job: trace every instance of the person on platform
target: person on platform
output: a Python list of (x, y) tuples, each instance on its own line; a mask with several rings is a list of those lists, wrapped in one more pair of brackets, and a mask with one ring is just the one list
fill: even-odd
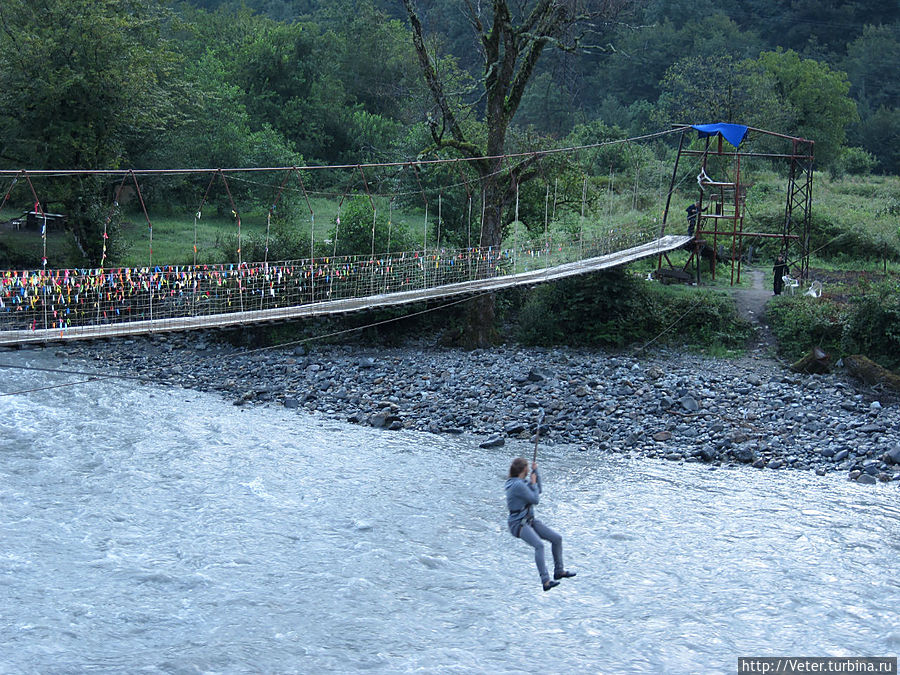
[[(559, 579), (574, 577), (576, 573), (565, 569), (563, 563), (562, 536), (534, 517), (534, 506), (538, 504), (542, 488), (536, 462), (532, 463), (530, 478), (528, 463), (524, 458), (518, 457), (512, 461), (505, 487), (507, 505), (509, 510), (508, 527), (512, 535), (525, 541), (535, 549), (535, 561), (544, 591), (548, 591), (559, 584)], [(542, 540), (550, 541), (554, 565), (554, 574), (551, 580), (545, 561), (544, 546)]]
[(688, 236), (693, 236), (698, 221), (699, 215), (703, 209), (701, 209), (700, 202), (699, 201), (689, 204), (686, 210), (688, 226)]

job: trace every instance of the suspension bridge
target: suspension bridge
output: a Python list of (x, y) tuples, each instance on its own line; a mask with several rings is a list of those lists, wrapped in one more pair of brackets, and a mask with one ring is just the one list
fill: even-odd
[[(580, 231), (563, 237), (548, 230), (550, 185), (547, 181), (543, 235), (519, 235), (519, 187), (517, 167), (501, 168), (515, 187), (515, 232), (509, 246), (471, 246), (453, 249), (440, 246), (441, 192), (438, 196), (437, 243), (429, 248), (428, 199), (419, 174), (422, 166), (446, 167), (462, 171), (458, 160), (365, 165), (365, 169), (413, 170), (425, 209), (424, 248), (378, 255), (375, 246), (377, 209), (363, 165), (303, 168), (304, 172), (319, 169), (346, 170), (363, 178), (361, 190), (372, 206), (371, 253), (347, 256), (314, 254), (314, 211), (299, 167), (244, 169), (133, 171), (0, 171), (0, 176), (13, 178), (0, 207), (6, 205), (17, 182), (28, 186), (34, 207), (28, 216), (42, 224), (43, 264), (40, 269), (0, 271), (0, 346), (7, 346), (217, 328), (299, 319), (493, 292), (512, 287), (543, 283), (619, 266), (650, 256), (670, 263), (667, 253), (693, 242), (691, 259), (700, 257), (701, 234), (713, 243), (713, 263), (717, 246), (723, 239), (731, 240), (732, 282), (744, 237), (778, 237), (784, 250), (794, 241), (800, 244), (801, 261), (808, 260), (808, 230), (812, 177), (812, 142), (732, 124), (681, 126), (644, 137), (500, 158), (520, 161), (519, 169), (556, 152), (577, 152), (678, 133), (682, 134), (668, 193), (658, 195), (665, 208), (653, 225), (584, 223), (597, 217), (586, 213), (587, 173), (581, 185)], [(102, 230), (103, 252), (99, 268), (53, 269), (47, 265), (47, 218), (32, 179), (86, 176), (122, 178)], [(153, 228), (138, 177), (202, 174), (213, 174), (194, 219), (194, 264), (174, 265), (153, 263)], [(743, 228), (747, 184), (742, 181), (742, 162), (751, 157), (788, 160), (790, 170), (784, 223), (780, 232), (746, 232)], [(283, 170), (284, 177), (267, 213), (265, 260), (251, 263), (241, 259), (241, 219), (225, 173)], [(310, 214), (310, 257), (303, 259), (269, 261), (269, 221), (292, 173), (296, 175)], [(149, 229), (149, 264), (135, 267), (107, 267), (107, 228), (129, 178)], [(197, 263), (197, 221), (215, 180), (220, 177), (237, 226), (236, 263)], [(696, 230), (692, 236), (665, 234), (671, 196), (697, 170), (698, 193)], [(788, 141), (791, 149), (785, 153), (750, 153), (737, 150), (751, 132), (766, 140)], [(694, 129), (705, 142), (703, 149), (685, 148), (685, 134)], [(452, 187), (465, 187), (471, 225), (473, 191), (466, 176)], [(678, 180), (681, 157), (695, 158), (695, 165)], [(639, 169), (635, 164), (632, 209), (637, 201)], [(725, 180), (709, 178), (715, 169), (726, 175)], [(612, 173), (607, 184), (610, 198), (614, 179)], [(715, 207), (706, 214), (705, 198)], [(723, 139), (734, 149), (724, 149)]]
[(640, 242), (612, 238), (588, 243), (589, 257), (572, 260), (573, 251), (564, 247), (522, 248), (518, 250), (473, 249), (407, 252), (374, 258), (359, 256), (231, 265), (163, 266), (138, 268), (7, 271), (0, 274), (0, 345), (7, 346), (225, 327), (315, 317), (496, 291), (516, 286), (538, 284), (618, 266), (676, 249), (689, 242), (691, 237), (668, 235)]

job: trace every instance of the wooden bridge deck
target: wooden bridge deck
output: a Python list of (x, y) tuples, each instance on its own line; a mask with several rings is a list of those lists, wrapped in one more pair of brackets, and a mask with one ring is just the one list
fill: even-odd
[(0, 345), (5, 346), (102, 338), (225, 327), (312, 317), (358, 311), (379, 307), (399, 305), (440, 298), (484, 293), (515, 286), (543, 283), (614, 267), (679, 248), (691, 239), (687, 236), (666, 235), (659, 239), (634, 247), (613, 253), (548, 268), (508, 275), (462, 282), (422, 289), (321, 302), (288, 307), (200, 316), (159, 319), (63, 328), (0, 331)]

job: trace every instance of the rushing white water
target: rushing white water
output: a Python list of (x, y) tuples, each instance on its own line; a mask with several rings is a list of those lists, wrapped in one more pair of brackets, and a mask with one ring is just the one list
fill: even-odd
[[(527, 443), (483, 451), (471, 439), (379, 431), (278, 408), (237, 408), (212, 395), (109, 380), (0, 397), (0, 673), (235, 673), (410, 672), (695, 673), (733, 672), (741, 655), (896, 655), (900, 649), (899, 513), (897, 484), (859, 486), (839, 477), (747, 469), (724, 470), (613, 458), (562, 447), (540, 449), (545, 491), (538, 516), (565, 536), (566, 564), (579, 575), (547, 593), (541, 591), (529, 547), (506, 533), (503, 481), (511, 457), (532, 452)], [(85, 378), (3, 369), (0, 394)], [(63, 367), (50, 351), (0, 352), (0, 363)]]

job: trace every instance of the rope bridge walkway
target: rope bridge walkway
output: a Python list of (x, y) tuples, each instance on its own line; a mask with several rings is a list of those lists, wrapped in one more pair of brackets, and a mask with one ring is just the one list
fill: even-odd
[(16, 345), (222, 327), (320, 316), (498, 290), (514, 286), (545, 282), (613, 267), (678, 248), (688, 242), (690, 237), (669, 235), (656, 239), (649, 232), (626, 235), (620, 230), (600, 239), (565, 247), (544, 242), (506, 250), (480, 248), (402, 252), (383, 256), (328, 257), (277, 262), (104, 269), (0, 270), (0, 345)]

